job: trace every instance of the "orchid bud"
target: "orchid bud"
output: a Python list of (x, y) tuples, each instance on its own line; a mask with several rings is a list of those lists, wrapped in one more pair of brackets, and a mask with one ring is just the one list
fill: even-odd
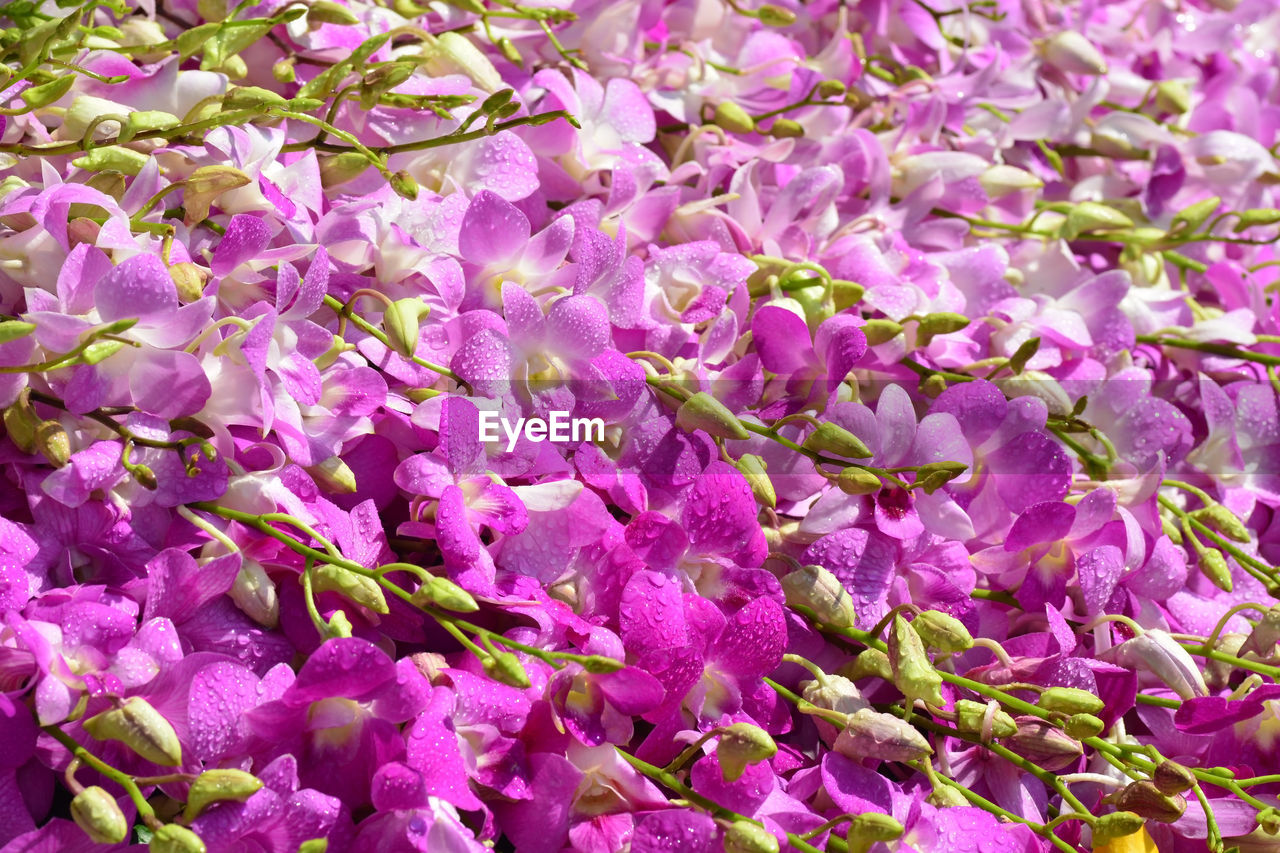
[(78, 168), (95, 172), (110, 170), (127, 175), (137, 175), (149, 160), (148, 155), (119, 145), (97, 147), (87, 154), (72, 161), (72, 165)]
[(1176, 213), (1171, 222), (1170, 233), (1191, 233), (1197, 231), (1217, 210), (1222, 202), (1221, 197), (1213, 196), (1194, 203)]
[(778, 840), (767, 830), (758, 824), (745, 820), (735, 820), (725, 829), (722, 842), (724, 853), (777, 853), (780, 849)]
[(345, 639), (353, 636), (353, 626), (343, 610), (337, 610), (330, 617), (325, 626), (324, 634), (326, 638), (335, 639)]
[(245, 557), (228, 593), (235, 605), (244, 613), (260, 625), (269, 628), (275, 628), (279, 621), (279, 601), (276, 587), (258, 561)]
[(716, 753), (724, 779), (732, 783), (741, 777), (747, 766), (771, 759), (777, 752), (777, 745), (763, 729), (745, 722), (739, 722), (722, 729), (717, 746)]
[(836, 312), (840, 312), (845, 310), (861, 301), (866, 289), (861, 285), (854, 282), (842, 279), (832, 279), (830, 283), (832, 303)]
[(731, 101), (725, 100), (717, 104), (712, 122), (723, 129), (731, 132), (744, 134), (753, 132), (755, 128), (755, 121), (742, 107)]
[(1084, 753), (1081, 744), (1048, 722), (1037, 717), (1021, 716), (1015, 719), (1019, 728), (1016, 733), (1005, 740), (1006, 747), (1050, 772), (1061, 770), (1076, 763)]
[(156, 829), (149, 844), (149, 853), (207, 853), (206, 845), (193, 831), (177, 824), (166, 824)]
[(1166, 759), (1156, 766), (1151, 781), (1162, 794), (1169, 795), (1179, 794), (1191, 789), (1198, 783), (1192, 772), (1182, 764)]
[(835, 575), (819, 565), (804, 565), (799, 569), (788, 574), (780, 580), (788, 606), (805, 606), (812, 611), (821, 623), (840, 628), (851, 628), (856, 626), (856, 613), (851, 595)]
[(69, 92), (75, 81), (75, 75), (68, 73), (53, 80), (24, 90), (20, 96), (30, 110), (36, 110), (47, 106), (59, 100)]
[(869, 703), (864, 699), (856, 686), (847, 678), (837, 675), (828, 674), (823, 679), (801, 682), (802, 697), (816, 707), (844, 714), (851, 714), (863, 709), (869, 708)]
[(1225, 592), (1231, 592), (1234, 585), (1230, 568), (1225, 557), (1220, 551), (1210, 548), (1204, 548), (1198, 551), (1198, 562), (1201, 572), (1217, 587)]
[(411, 602), (416, 606), (422, 607), (433, 605), (455, 612), (465, 613), (479, 611), (479, 606), (470, 593), (447, 578), (430, 575), (412, 595)]
[(692, 395), (680, 405), (676, 415), (676, 423), (682, 429), (689, 432), (700, 430), (712, 436), (726, 439), (743, 440), (749, 438), (750, 434), (733, 413), (724, 404), (707, 392), (700, 391)]
[(1017, 725), (1012, 716), (997, 706), (993, 710), (989, 704), (963, 699), (955, 701), (954, 710), (957, 716), (957, 727), (962, 731), (981, 734), (989, 724), (992, 738), (1005, 738), (1014, 735), (1017, 730)]
[(767, 464), (763, 458), (757, 455), (748, 453), (736, 460), (733, 465), (743, 476), (747, 481), (757, 502), (763, 506), (770, 508), (776, 507), (776, 493), (772, 483), (767, 474)]
[(412, 358), (417, 348), (421, 320), (430, 313), (430, 306), (417, 297), (408, 297), (393, 301), (384, 314), (382, 324), (392, 349), (405, 358)]
[(1219, 503), (1214, 503), (1189, 513), (1190, 517), (1215, 528), (1225, 536), (1237, 542), (1246, 543), (1250, 542), (1250, 534), (1242, 521), (1230, 510), (1225, 506)]
[(80, 362), (89, 365), (95, 365), (105, 360), (120, 351), (125, 345), (124, 341), (104, 339), (95, 341), (84, 348), (80, 354)]
[(372, 578), (329, 563), (320, 563), (312, 568), (312, 582), (315, 592), (333, 591), (342, 595), (351, 601), (376, 613), (385, 614), (390, 612), (381, 586)]
[(835, 98), (841, 98), (847, 93), (847, 87), (842, 81), (835, 79), (828, 79), (822, 81), (819, 85), (817, 91), (818, 96), (823, 100), (827, 100)]
[(894, 684), (910, 701), (921, 700), (932, 706), (939, 707), (945, 704), (940, 689), (942, 681), (928, 657), (919, 634), (899, 615), (895, 615), (891, 627), (888, 643), (888, 656), (891, 663)]
[(181, 744), (171, 723), (143, 698), (135, 696), (127, 699), (118, 707), (100, 713), (84, 721), (84, 730), (97, 740), (116, 740), (122, 742), (147, 761), (163, 766), (180, 766), (182, 753)]
[(1047, 62), (1062, 71), (1069, 73), (1094, 76), (1107, 74), (1107, 63), (1098, 49), (1076, 30), (1063, 30), (1052, 37), (1042, 46), (1042, 55)]
[(223, 98), (223, 106), (225, 110), (248, 109), (256, 109), (266, 107), (278, 107), (285, 106), (288, 102), (282, 95), (267, 89), (255, 86), (231, 86)]
[(223, 801), (234, 801), (243, 802), (263, 787), (263, 782), (251, 774), (241, 770), (230, 768), (217, 768), (208, 770), (200, 774), (191, 785), (182, 818), (189, 822), (194, 819), (211, 803)]
[(883, 487), (883, 483), (879, 475), (867, 469), (851, 466), (843, 469), (836, 479), (836, 486), (845, 494), (855, 496), (873, 494), (880, 491)]
[(802, 137), (806, 134), (803, 127), (799, 122), (789, 119), (775, 119), (770, 128), (769, 133), (773, 136), (779, 138), (797, 138)]
[(313, 0), (306, 13), (307, 22), (310, 28), (314, 28), (321, 24), (333, 24), (343, 26), (353, 26), (360, 23), (360, 19), (347, 8), (330, 0)]
[(1023, 342), (1009, 359), (1008, 364), (1010, 371), (1016, 375), (1022, 373), (1030, 359), (1038, 353), (1041, 343), (1041, 337), (1033, 337)]
[(1046, 711), (1070, 715), (1083, 713), (1088, 714), (1095, 714), (1103, 710), (1105, 704), (1100, 698), (1084, 689), (1056, 686), (1047, 689), (1041, 693), (1036, 703), (1038, 707)]
[(272, 76), (279, 83), (286, 84), (295, 82), (296, 78), (296, 72), (295, 61), (293, 57), (287, 57), (274, 63), (272, 67)]
[(215, 70), (226, 75), (230, 80), (237, 80), (245, 78), (248, 74), (248, 66), (242, 56), (238, 54), (227, 57)]
[(1063, 727), (1064, 732), (1071, 737), (1078, 740), (1096, 736), (1105, 730), (1105, 722), (1092, 714), (1081, 713), (1073, 715), (1066, 720)]
[(845, 428), (829, 421), (820, 423), (813, 432), (806, 437), (802, 444), (805, 449), (821, 453), (828, 452), (847, 458), (864, 459), (874, 455), (861, 440)]
[(930, 399), (935, 399), (943, 393), (947, 388), (947, 382), (945, 378), (939, 374), (932, 374), (920, 382), (920, 389), (923, 395)]
[(58, 421), (50, 419), (39, 423), (34, 432), (34, 446), (56, 468), (61, 468), (68, 464), (71, 453), (69, 437), (66, 431)]
[(505, 651), (496, 651), (482, 661), (483, 669), (487, 675), (500, 683), (520, 689), (527, 689), (531, 684), (527, 673), (517, 657), (513, 653)]
[(388, 180), (393, 191), (400, 197), (411, 201), (417, 198), (419, 187), (416, 181), (407, 171), (401, 170), (391, 175)]
[(470, 77), (479, 88), (487, 92), (493, 92), (504, 87), (503, 80), (492, 63), (471, 40), (456, 32), (446, 31), (437, 36), (434, 51), (428, 51), (428, 55), (435, 53), (426, 68), (436, 76), (447, 73), (462, 73)]
[(1018, 375), (998, 377), (993, 382), (1005, 396), (1011, 399), (1022, 397), (1034, 397), (1043, 401), (1050, 414), (1059, 417), (1068, 417), (1073, 409), (1073, 402), (1057, 379), (1049, 374), (1036, 370), (1025, 370)]
[(1093, 825), (1092, 830), (1094, 847), (1104, 844), (1112, 840), (1126, 837), (1142, 831), (1146, 822), (1141, 816), (1129, 811), (1117, 811), (1099, 817)]
[(3, 410), (3, 423), (7, 435), (22, 452), (30, 454), (36, 451), (36, 432), (43, 422), (35, 411), (29, 400), (29, 389), (24, 389), (15, 402)]
[(171, 265), (168, 269), (180, 301), (184, 303), (189, 303), (197, 301), (203, 297), (203, 290), (208, 278), (204, 271), (191, 262), (181, 262)]
[(505, 59), (515, 65), (520, 66), (523, 64), (523, 58), (519, 51), (509, 37), (504, 36), (499, 38), (497, 44), (501, 53)]
[(28, 336), (37, 329), (35, 324), (28, 322), (16, 320), (4, 321), (0, 323), (0, 344), (4, 344)]
[(367, 170), (372, 164), (368, 158), (359, 152), (348, 151), (320, 159), (319, 168), (322, 185), (327, 189), (354, 179)]
[(128, 835), (129, 824), (115, 799), (103, 788), (95, 786), (85, 788), (73, 797), (70, 807), (71, 815), (75, 823), (97, 844), (121, 844)]
[(590, 655), (580, 661), (585, 672), (596, 674), (606, 674), (621, 671), (627, 667), (624, 661), (601, 655)]
[(207, 219), (212, 202), (224, 193), (248, 185), (252, 181), (247, 175), (238, 169), (224, 165), (211, 165), (198, 168), (184, 181), (183, 200), (185, 220), (189, 226)]
[(888, 342), (902, 332), (902, 325), (889, 319), (873, 319), (867, 321), (861, 328), (866, 339), (868, 346), (875, 346)]
[(1130, 783), (1117, 796), (1115, 802), (1118, 808), (1132, 812), (1142, 817), (1160, 822), (1171, 823), (1178, 820), (1186, 810), (1186, 800), (1180, 795), (1167, 795), (1161, 792), (1152, 781), (1141, 780)]
[(876, 812), (865, 812), (856, 817), (849, 825), (846, 838), (851, 850), (869, 850), (871, 845), (877, 842), (887, 842), (896, 840), (902, 836), (905, 830), (902, 824), (890, 815)]
[(1067, 216), (1062, 228), (1061, 235), (1062, 239), (1073, 240), (1082, 234), (1102, 230), (1110, 230), (1131, 228), (1134, 224), (1129, 217), (1112, 207), (1096, 202), (1086, 201), (1073, 206)]
[(354, 473), (348, 465), (338, 455), (326, 459), (316, 465), (308, 466), (305, 469), (315, 482), (326, 491), (332, 494), (354, 494), (358, 489)]
[(841, 674), (855, 680), (867, 677), (877, 677), (890, 682), (893, 678), (891, 661), (885, 653), (877, 649), (867, 649), (862, 652), (850, 663), (840, 669)]
[(1237, 212), (1237, 223), (1233, 229), (1237, 234), (1251, 227), (1271, 225), (1280, 223), (1280, 209), (1270, 208), (1256, 208)]
[(841, 754), (854, 759), (870, 758), (888, 761), (905, 762), (913, 761), (930, 755), (933, 751), (925, 737), (912, 726), (897, 716), (876, 711), (870, 708), (863, 708), (849, 715), (847, 724), (836, 739), (834, 749)]
[(918, 318), (918, 337), (922, 344), (926, 344), (936, 335), (953, 333), (965, 329), (971, 322), (968, 317), (954, 312), (937, 312)]
[(1190, 90), (1186, 83), (1180, 80), (1165, 80), (1157, 84), (1155, 102), (1158, 109), (1164, 112), (1181, 115), (1189, 111), (1191, 107), (1191, 95)]
[(998, 199), (1015, 192), (1043, 188), (1043, 181), (1023, 169), (1011, 165), (998, 164), (989, 168), (978, 177), (979, 183), (990, 199)]
[(945, 808), (968, 807), (970, 803), (959, 790), (949, 785), (943, 783), (936, 786), (926, 798), (926, 802), (937, 808)]
[(766, 4), (757, 9), (757, 17), (765, 26), (784, 27), (794, 24), (796, 20), (796, 14), (788, 9), (772, 4)]
[(925, 645), (944, 653), (957, 653), (973, 648), (973, 637), (965, 626), (957, 618), (936, 610), (928, 610), (920, 613), (910, 624), (920, 636)]
[(1259, 826), (1263, 832), (1269, 835), (1275, 835), (1280, 832), (1280, 811), (1273, 807), (1260, 810), (1257, 814), (1257, 821)]

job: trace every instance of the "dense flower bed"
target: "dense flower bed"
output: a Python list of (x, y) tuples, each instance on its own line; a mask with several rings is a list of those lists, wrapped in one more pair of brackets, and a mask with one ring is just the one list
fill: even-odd
[(0, 38), (0, 467), (0, 851), (480, 851), (638, 853), (1280, 849), (1280, 567), (1280, 308), (1276, 308), (1280, 13), (1271, 0), (775, 0), (428, 0), (244, 0), (12, 0)]

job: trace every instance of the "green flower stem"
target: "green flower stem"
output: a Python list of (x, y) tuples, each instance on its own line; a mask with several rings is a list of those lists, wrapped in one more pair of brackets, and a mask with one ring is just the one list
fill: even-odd
[[(133, 442), (134, 445), (162, 449), (172, 449), (180, 452), (191, 445), (200, 443), (205, 440), (197, 436), (171, 441), (153, 439), (138, 435), (128, 428), (114, 421), (106, 409), (97, 409), (81, 415), (95, 421), (115, 432), (120, 437)], [(29, 400), (65, 411), (69, 411), (66, 403), (55, 396), (33, 390), (29, 392)]]
[[(387, 155), (412, 151), (428, 150), (480, 139), (499, 132), (521, 126), (536, 126), (549, 123), (558, 119), (564, 119), (574, 126), (578, 126), (575, 118), (565, 110), (555, 110), (550, 112), (515, 118), (494, 124), (491, 131), (488, 127), (463, 133), (456, 133), (430, 139), (371, 148), (367, 149), (379, 155)], [(327, 142), (312, 145), (310, 141), (286, 144), (282, 148), (283, 152), (314, 150), (336, 153), (353, 150), (352, 148)], [(0, 146), (0, 151), (6, 150)]]
[(320, 614), (316, 603), (313, 585), (312, 570), (315, 561), (307, 557), (301, 577), (301, 583), (306, 609), (313, 625), (322, 638), (328, 637), (328, 625)]
[(1266, 365), (1280, 365), (1280, 356), (1252, 352), (1240, 349), (1234, 345), (1190, 340), (1174, 336), (1158, 335), (1136, 335), (1136, 342), (1167, 347), (1171, 347), (1248, 361)]
[(148, 826), (154, 828), (158, 827), (162, 824), (157, 818), (153, 809), (131, 776), (107, 764), (56, 726), (50, 725), (41, 727), (43, 731), (58, 741), (71, 752), (74, 757), (118, 784), (124, 789), (137, 809), (139, 815)]
[(1211, 633), (1201, 645), (1201, 651), (1207, 651), (1216, 647), (1217, 641), (1226, 625), (1234, 615), (1242, 611), (1252, 609), (1265, 614), (1271, 608), (1254, 602), (1245, 602), (1234, 606), (1224, 613)]
[[(619, 755), (641, 773), (653, 781), (677, 793), (684, 799), (706, 811), (714, 817), (735, 822), (744, 821), (763, 827), (762, 823), (728, 809), (694, 791), (675, 775), (648, 763), (622, 750), (618, 750)], [(820, 849), (810, 844), (798, 834), (787, 833), (788, 840), (792, 846), (803, 853), (823, 853)], [(827, 850), (831, 853), (847, 853), (848, 849), (843, 839), (833, 836), (828, 841)]]
[(1156, 494), (1160, 505), (1179, 518), (1183, 523), (1214, 543), (1216, 547), (1232, 556), (1242, 568), (1269, 587), (1273, 587), (1280, 582), (1280, 569), (1271, 566), (1246, 553), (1237, 546), (1163, 496)]

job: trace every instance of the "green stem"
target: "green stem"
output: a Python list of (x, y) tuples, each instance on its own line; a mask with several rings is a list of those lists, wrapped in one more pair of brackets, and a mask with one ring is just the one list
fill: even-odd
[(42, 730), (58, 741), (71, 752), (73, 756), (121, 786), (127, 793), (144, 822), (150, 827), (155, 828), (161, 825), (152, 808), (131, 776), (107, 764), (56, 726), (42, 726)]

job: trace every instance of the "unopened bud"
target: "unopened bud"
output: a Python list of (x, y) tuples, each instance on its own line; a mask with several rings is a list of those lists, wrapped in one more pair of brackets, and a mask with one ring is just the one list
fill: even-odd
[(171, 723), (143, 698), (135, 696), (125, 700), (121, 706), (100, 713), (86, 720), (83, 725), (86, 732), (98, 740), (116, 740), (122, 742), (143, 758), (161, 766), (180, 766), (182, 753), (180, 741)]
[(1046, 711), (1070, 715), (1082, 713), (1095, 714), (1103, 710), (1105, 704), (1099, 697), (1083, 689), (1055, 686), (1042, 691), (1037, 701), (1037, 706)]
[(933, 751), (925, 737), (917, 730), (899, 717), (864, 707), (850, 715), (846, 726), (837, 738), (834, 749), (841, 754), (854, 759), (870, 758), (888, 761), (903, 762), (913, 761), (930, 755)]
[(821, 82), (818, 87), (817, 94), (821, 99), (826, 100), (836, 98), (841, 98), (847, 93), (847, 87), (842, 81), (834, 79), (829, 79)]
[(306, 15), (308, 24), (312, 26), (323, 24), (334, 24), (344, 26), (353, 26), (360, 23), (360, 19), (347, 8), (329, 0), (312, 0)]
[(773, 136), (779, 138), (797, 138), (802, 137), (806, 134), (803, 127), (799, 122), (789, 119), (775, 119), (770, 128), (769, 133)]
[(829, 674), (822, 679), (801, 682), (803, 698), (816, 707), (848, 715), (870, 707), (852, 681), (839, 675)]
[(332, 494), (354, 494), (358, 488), (354, 472), (339, 456), (332, 456), (315, 465), (305, 467), (307, 472), (320, 487)]
[(415, 354), (417, 347), (421, 320), (430, 313), (430, 306), (417, 297), (407, 297), (393, 302), (387, 309), (383, 317), (383, 325), (392, 349), (405, 358), (410, 358)]
[(231, 190), (248, 185), (252, 181), (245, 173), (233, 167), (222, 165), (211, 165), (198, 168), (184, 181), (183, 204), (187, 224), (195, 224), (207, 218), (212, 204), (220, 195)]
[(137, 175), (149, 160), (148, 156), (132, 149), (117, 145), (95, 147), (90, 153), (72, 161), (72, 165), (85, 170), (95, 172), (110, 170), (128, 175)]
[(268, 628), (275, 628), (279, 621), (279, 601), (276, 587), (259, 562), (250, 558), (245, 558), (228, 594), (239, 609), (257, 623)]
[(889, 319), (873, 319), (868, 321), (861, 327), (868, 345), (873, 346), (888, 342), (902, 332), (902, 325)]
[(836, 485), (844, 493), (853, 496), (873, 494), (880, 491), (883, 486), (880, 476), (869, 470), (852, 466), (843, 469), (837, 478)]
[(983, 703), (970, 700), (961, 699), (955, 701), (954, 710), (957, 716), (957, 727), (962, 731), (973, 733), (983, 733), (989, 725), (991, 736), (995, 738), (1006, 738), (1016, 733), (1017, 725), (1012, 716), (997, 706), (993, 707), (988, 703)]
[(979, 183), (990, 199), (998, 199), (1015, 192), (1039, 189), (1043, 187), (1043, 181), (1032, 174), (1020, 168), (999, 163), (989, 168), (978, 177)]
[(296, 78), (296, 71), (294, 57), (287, 57), (273, 64), (272, 69), (272, 76), (277, 82), (286, 84), (295, 82)]
[(820, 622), (839, 628), (851, 628), (856, 626), (856, 613), (851, 595), (835, 575), (819, 565), (804, 565), (799, 569), (788, 574), (780, 580), (788, 606), (805, 606), (812, 611)]
[(1145, 820), (1140, 816), (1130, 811), (1117, 811), (1099, 817), (1092, 826), (1093, 842), (1095, 849), (1100, 845), (1141, 832), (1144, 828)]
[(776, 505), (776, 493), (772, 483), (767, 474), (767, 464), (763, 458), (754, 454), (745, 454), (734, 462), (734, 466), (743, 476), (747, 481), (757, 502), (763, 506), (773, 509)]
[(523, 64), (523, 57), (510, 38), (504, 36), (498, 39), (499, 50), (506, 59), (513, 64), (520, 66)]
[(1046, 61), (1060, 70), (1069, 73), (1094, 76), (1102, 75), (1107, 72), (1107, 63), (1099, 50), (1080, 33), (1074, 30), (1063, 30), (1052, 37), (1043, 45), (1042, 54)]
[(1194, 787), (1197, 781), (1193, 773), (1182, 764), (1166, 759), (1156, 766), (1152, 776), (1152, 782), (1161, 793), (1168, 795), (1180, 794)]
[(483, 659), (483, 669), (487, 675), (500, 683), (516, 688), (523, 689), (530, 687), (531, 683), (527, 673), (517, 657), (512, 652), (498, 651)]
[(1234, 585), (1231, 571), (1225, 557), (1220, 551), (1210, 548), (1205, 548), (1198, 552), (1198, 562), (1201, 572), (1217, 587), (1225, 592), (1231, 592)]
[(832, 304), (836, 312), (844, 311), (861, 301), (866, 289), (861, 285), (854, 282), (842, 279), (832, 279), (830, 284)]
[(903, 825), (890, 815), (876, 812), (866, 812), (857, 816), (849, 825), (846, 838), (852, 849), (869, 849), (869, 845), (878, 842), (887, 842), (896, 840), (902, 836), (905, 831)]
[(939, 374), (934, 373), (925, 378), (920, 384), (920, 388), (925, 397), (931, 399), (935, 399), (943, 393), (947, 388), (947, 382), (945, 378)]
[(312, 585), (316, 592), (332, 591), (340, 594), (356, 604), (363, 606), (376, 613), (383, 614), (390, 613), (382, 587), (372, 578), (329, 563), (320, 563), (312, 568)]
[(85, 788), (73, 798), (70, 807), (71, 815), (74, 821), (96, 844), (121, 844), (128, 835), (129, 824), (115, 799), (104, 789), (96, 785)]
[(30, 335), (36, 328), (35, 324), (23, 321), (12, 320), (0, 322), (0, 344), (8, 343)]
[(805, 439), (802, 445), (805, 449), (821, 453), (828, 452), (848, 458), (863, 459), (873, 455), (869, 448), (856, 436), (848, 430), (834, 423), (828, 421), (820, 423)]
[(738, 780), (747, 766), (771, 759), (777, 752), (777, 745), (767, 732), (756, 726), (740, 721), (729, 726), (721, 732), (717, 746), (716, 754), (725, 780), (731, 782)]
[(848, 678), (856, 680), (867, 677), (877, 677), (891, 682), (893, 675), (891, 662), (887, 654), (877, 649), (867, 649), (862, 652), (850, 663), (840, 669), (840, 673)]
[(751, 435), (733, 413), (724, 404), (707, 392), (700, 391), (694, 394), (681, 404), (676, 415), (676, 424), (687, 432), (701, 430), (712, 436), (726, 439), (745, 440)]
[(399, 196), (407, 200), (414, 200), (417, 198), (419, 187), (416, 181), (407, 171), (401, 170), (390, 176), (389, 182), (394, 192)]
[(745, 820), (736, 820), (725, 829), (723, 840), (723, 853), (777, 853), (780, 849), (778, 840), (768, 831), (758, 824)]
[(1042, 401), (1052, 416), (1066, 417), (1072, 413), (1073, 403), (1066, 391), (1058, 380), (1049, 374), (1036, 370), (1025, 370), (1018, 375), (997, 377), (993, 382), (1005, 396), (1011, 399), (1022, 397), (1033, 397)]
[(48, 82), (28, 88), (21, 93), (20, 97), (31, 110), (36, 110), (56, 102), (69, 92), (76, 80), (76, 75), (67, 73)]
[(1257, 820), (1259, 828), (1265, 833), (1269, 835), (1275, 835), (1280, 832), (1280, 811), (1273, 807), (1260, 810), (1257, 814)]
[(1159, 110), (1177, 115), (1181, 115), (1189, 111), (1191, 104), (1191, 95), (1190, 90), (1186, 83), (1180, 80), (1166, 80), (1157, 84), (1155, 102)]
[(256, 109), (266, 107), (279, 107), (284, 106), (289, 102), (283, 96), (268, 89), (256, 86), (234, 86), (229, 88), (223, 99), (223, 107), (228, 110), (243, 109)]
[(329, 846), (329, 842), (328, 838), (320, 837), (322, 838), (315, 838), (302, 842), (299, 846), (297, 853), (327, 853)]
[(104, 339), (94, 341), (83, 349), (80, 354), (80, 362), (89, 365), (95, 365), (105, 360), (118, 352), (125, 346), (125, 342), (118, 340)]
[(971, 804), (958, 789), (944, 783), (939, 783), (926, 798), (927, 802), (936, 808), (947, 808), (966, 807)]
[(1191, 233), (1197, 231), (1217, 210), (1221, 205), (1222, 201), (1220, 197), (1214, 196), (1194, 203), (1175, 214), (1171, 222), (1170, 233)]
[(1186, 810), (1186, 800), (1180, 795), (1165, 795), (1151, 781), (1141, 780), (1130, 783), (1120, 792), (1115, 801), (1118, 808), (1132, 812), (1142, 817), (1160, 822), (1171, 823), (1178, 820)]
[(910, 623), (926, 645), (944, 653), (957, 653), (973, 648), (973, 637), (965, 626), (957, 618), (936, 610), (929, 610), (921, 613)]
[(1021, 373), (1025, 368), (1028, 362), (1038, 353), (1041, 343), (1041, 337), (1033, 337), (1023, 342), (1009, 359), (1008, 367), (1015, 375)]
[(589, 655), (580, 662), (585, 672), (596, 674), (606, 674), (620, 671), (627, 667), (624, 661), (601, 655)]
[(447, 578), (436, 576), (429, 576), (413, 594), (411, 601), (415, 606), (435, 605), (454, 612), (476, 612), (480, 607), (470, 593)]
[(968, 326), (971, 321), (968, 317), (954, 312), (939, 312), (926, 315), (918, 319), (918, 337), (923, 346), (936, 335), (953, 333), (962, 330)]
[(1003, 742), (1010, 750), (1050, 772), (1061, 770), (1076, 763), (1084, 753), (1080, 743), (1046, 721), (1036, 717), (1022, 716), (1015, 719), (1019, 729)]
[(166, 824), (156, 829), (149, 844), (149, 853), (207, 853), (206, 845), (193, 831), (177, 824)]
[(716, 107), (713, 119), (714, 124), (731, 132), (744, 134), (753, 132), (755, 128), (755, 121), (742, 107), (731, 101), (726, 100), (720, 102)]
[(215, 802), (226, 801), (244, 801), (263, 787), (263, 782), (251, 774), (241, 770), (230, 768), (217, 768), (204, 771), (191, 785), (182, 818), (189, 822), (199, 815), (207, 806)]
[(779, 27), (785, 27), (795, 23), (796, 19), (795, 13), (788, 9), (772, 4), (765, 4), (758, 9), (757, 14), (759, 20), (766, 26)]
[(1280, 223), (1280, 209), (1270, 208), (1256, 208), (1240, 211), (1237, 216), (1237, 223), (1233, 230), (1238, 233), (1243, 231), (1250, 227), (1272, 225)]
[(3, 411), (3, 422), (6, 433), (16, 446), (25, 453), (33, 453), (37, 450), (36, 433), (43, 422), (35, 411), (29, 400), (29, 390), (24, 389), (17, 400)]
[(326, 188), (334, 187), (351, 180), (365, 172), (372, 164), (368, 158), (357, 152), (344, 152), (320, 159), (319, 170), (322, 186)]
[(1131, 228), (1134, 223), (1129, 217), (1112, 207), (1096, 202), (1086, 201), (1075, 205), (1068, 214), (1062, 228), (1061, 238), (1072, 241), (1082, 234), (1099, 231)]
[(54, 467), (60, 468), (68, 464), (71, 453), (69, 437), (66, 431), (58, 421), (50, 419), (39, 423), (34, 432), (34, 445)]
[(894, 615), (888, 641), (888, 655), (892, 667), (894, 684), (910, 701), (922, 700), (936, 708), (945, 704), (940, 691), (942, 681), (926, 653), (920, 636), (901, 615)]
[(1063, 727), (1064, 732), (1071, 737), (1078, 740), (1096, 736), (1105, 730), (1105, 722), (1095, 715), (1081, 713), (1073, 715), (1066, 720)]
[(927, 494), (931, 494), (965, 472), (969, 468), (963, 463), (948, 461), (940, 461), (921, 466), (916, 473), (916, 480)]
[(353, 637), (353, 626), (343, 610), (336, 610), (330, 617), (326, 624), (324, 633), (327, 638), (334, 639), (343, 639)]
[(1250, 539), (1249, 531), (1237, 515), (1225, 506), (1219, 503), (1214, 503), (1189, 513), (1191, 517), (1215, 528), (1227, 537), (1237, 542), (1248, 543)]
[(180, 301), (184, 303), (189, 303), (197, 301), (203, 297), (203, 290), (208, 278), (207, 274), (193, 263), (187, 262), (181, 262), (172, 265), (168, 268)]

